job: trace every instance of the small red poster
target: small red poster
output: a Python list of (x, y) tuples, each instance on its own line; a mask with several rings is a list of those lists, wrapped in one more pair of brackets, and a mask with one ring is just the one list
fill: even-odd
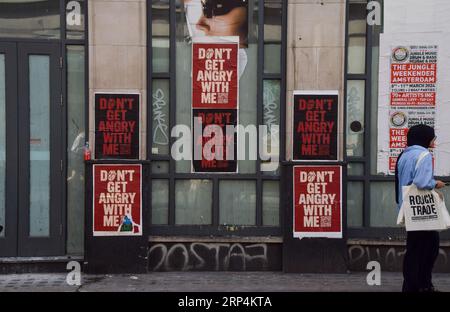
[(203, 43), (194, 43), (192, 45), (192, 108), (207, 108), (216, 109), (220, 108), (227, 109), (238, 109), (238, 54), (239, 42), (219, 43), (213, 43), (209, 42)]
[(139, 153), (140, 141), (139, 137), (140, 129), (140, 94), (121, 94), (95, 93), (95, 155), (96, 159), (139, 159)]
[(293, 130), (292, 155), (294, 161), (338, 161), (338, 122), (339, 118), (338, 103), (338, 91), (294, 91), (293, 120)]
[(294, 191), (293, 206), (293, 235), (297, 238), (305, 238), (309, 237), (320, 238), (342, 238), (342, 166), (295, 166), (293, 169), (293, 187)]
[(142, 165), (124, 165), (114, 164), (102, 165), (93, 165), (93, 236), (142, 236)]
[[(193, 115), (194, 119), (193, 122), (194, 128), (196, 124), (200, 128), (202, 133), (198, 135), (194, 134), (193, 155), (192, 168), (194, 173), (233, 173), (237, 171), (237, 133), (227, 134), (226, 127), (231, 125), (235, 127), (237, 124), (237, 109), (221, 109), (217, 110), (207, 109), (193, 109)], [(204, 130), (210, 125), (217, 125), (222, 131), (222, 135), (218, 135), (211, 130), (209, 131)], [(202, 159), (195, 159), (196, 148)], [(196, 120), (197, 119), (201, 120), (201, 124)]]

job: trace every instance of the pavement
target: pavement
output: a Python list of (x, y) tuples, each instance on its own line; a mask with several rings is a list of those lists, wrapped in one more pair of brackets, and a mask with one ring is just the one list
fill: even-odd
[[(402, 283), (402, 273), (381, 272), (381, 286), (368, 286), (366, 273), (332, 274), (291, 274), (279, 272), (156, 272), (145, 274), (133, 275), (129, 274), (111, 275), (93, 275), (81, 274), (81, 285), (68, 286), (66, 274), (14, 274), (0, 275), (0, 292), (400, 292)], [(433, 274), (434, 285), (441, 291), (450, 292), (450, 274)]]

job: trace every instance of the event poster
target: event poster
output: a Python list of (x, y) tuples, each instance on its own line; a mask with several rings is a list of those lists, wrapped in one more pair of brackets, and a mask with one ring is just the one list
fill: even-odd
[(441, 39), (438, 35), (431, 35), (426, 38), (418, 38), (413, 34), (406, 36), (399, 34), (392, 35), (382, 35), (380, 43), (380, 62), (378, 108), (378, 139), (377, 174), (394, 175), (398, 156), (407, 146), (407, 134), (410, 127), (420, 124), (425, 124), (435, 128), (438, 138), (438, 148), (431, 150), (435, 166), (435, 174), (442, 175), (449, 173), (449, 168), (445, 164), (445, 159), (450, 160), (444, 151), (449, 142), (447, 132), (444, 128), (448, 126), (447, 116), (450, 108), (442, 103), (449, 101), (442, 97), (447, 91), (442, 87), (441, 83), (448, 74), (445, 70), (449, 64), (443, 61), (440, 51)]
[(436, 92), (437, 90), (437, 65), (438, 49), (436, 45), (419, 45), (415, 46), (396, 46), (392, 48), (391, 67), (390, 94), (390, 113), (389, 144), (389, 173), (394, 174), (397, 159), (402, 150), (406, 147), (406, 137), (409, 128), (415, 125), (424, 124), (435, 127)]
[(128, 165), (110, 164), (106, 165), (94, 164), (93, 169), (93, 236), (138, 236), (142, 235), (142, 165)]
[(140, 119), (140, 94), (124, 94), (102, 93), (95, 93), (95, 159), (139, 159), (139, 153), (140, 139), (139, 141), (140, 129), (139, 125)]
[[(239, 44), (239, 37), (203, 37), (194, 39), (192, 45), (192, 128), (194, 132), (193, 141), (193, 152), (192, 171), (196, 173), (237, 173), (237, 136), (234, 132), (226, 134), (226, 126), (237, 127), (238, 122), (239, 80), (238, 56)], [(221, 133), (216, 133), (213, 127), (221, 129)], [(194, 131), (198, 128), (201, 133)]]
[(320, 238), (342, 238), (342, 166), (293, 166), (293, 236), (297, 238), (305, 238), (309, 237)]
[(294, 91), (293, 116), (293, 132), (292, 153), (294, 161), (338, 161), (338, 91), (331, 91), (327, 92), (319, 91)]

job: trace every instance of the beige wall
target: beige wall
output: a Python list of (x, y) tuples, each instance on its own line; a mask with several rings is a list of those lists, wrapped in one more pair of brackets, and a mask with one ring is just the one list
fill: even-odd
[(345, 33), (345, 0), (288, 0), (287, 76), (287, 93), (286, 97), (287, 113), (287, 159), (291, 159), (292, 121), (292, 91), (297, 90), (338, 90), (340, 95), (340, 123), (339, 134), (340, 138), (339, 145), (341, 160), (343, 156), (343, 136), (344, 82)]
[(146, 0), (89, 0), (89, 93), (90, 97), (89, 110), (89, 140), (92, 151), (94, 146), (94, 123), (95, 113), (94, 92), (137, 92), (141, 94), (141, 159), (145, 159), (146, 143), (145, 131), (146, 127), (146, 35)]

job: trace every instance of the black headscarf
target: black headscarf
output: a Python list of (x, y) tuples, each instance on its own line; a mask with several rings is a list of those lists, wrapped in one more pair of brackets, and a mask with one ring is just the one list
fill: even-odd
[(420, 125), (416, 125), (410, 128), (407, 135), (407, 146), (419, 145), (425, 148), (429, 148), (431, 142), (435, 137), (435, 132), (433, 128), (429, 126), (421, 124)]
[[(411, 127), (408, 132), (407, 137), (407, 147), (411, 146), (418, 145), (428, 149), (432, 141), (435, 137), (435, 133), (434, 128), (423, 124), (419, 124)], [(399, 160), (403, 153), (403, 151), (397, 159), (397, 162), (395, 170), (395, 185), (396, 201), (398, 205), (399, 182), (398, 173), (398, 164)]]

